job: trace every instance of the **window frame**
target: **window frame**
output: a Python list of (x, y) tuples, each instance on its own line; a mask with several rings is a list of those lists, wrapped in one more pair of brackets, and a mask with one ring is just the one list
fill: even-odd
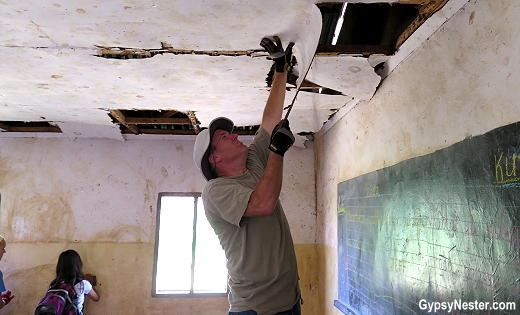
[(183, 293), (175, 294), (171, 293), (165, 294), (156, 294), (156, 287), (157, 269), (158, 261), (159, 237), (161, 208), (161, 198), (169, 196), (182, 197), (193, 197), (194, 205), (193, 235), (192, 240), (192, 263), (194, 258), (197, 241), (196, 237), (197, 211), (198, 198), (201, 198), (201, 193), (193, 192), (189, 193), (175, 192), (160, 192), (158, 196), (156, 212), (156, 226), (155, 231), (154, 254), (153, 267), (152, 282), (151, 295), (155, 298), (187, 298), (223, 297), (227, 297), (229, 292), (229, 285), (225, 293), (196, 293), (193, 288), (194, 280), (194, 263), (191, 264), (191, 287), (189, 293)]

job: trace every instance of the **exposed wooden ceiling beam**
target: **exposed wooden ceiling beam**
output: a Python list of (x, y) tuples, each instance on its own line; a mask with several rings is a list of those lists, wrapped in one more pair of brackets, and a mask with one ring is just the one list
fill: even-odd
[(24, 126), (11, 126), (9, 129), (10, 132), (51, 132), (60, 133), (62, 132), (60, 128), (59, 127), (51, 126), (44, 127)]
[[(396, 41), (395, 48), (396, 50), (430, 17), (444, 6), (449, 0), (432, 0), (419, 7), (419, 13), (417, 16), (410, 24), (401, 34)], [(398, 2), (404, 3), (402, 0)]]
[(422, 5), (435, 0), (399, 0), (395, 2), (397, 3), (406, 4), (415, 4)]
[(192, 129), (146, 129), (145, 128), (141, 129), (141, 134), (160, 134), (179, 135), (194, 135), (195, 131)]
[(10, 126), (0, 123), (0, 130), (6, 131), (9, 132), (10, 130)]
[(316, 53), (317, 55), (326, 56), (344, 54), (360, 54), (364, 55), (377, 54), (382, 54), (389, 55), (393, 53), (391, 45), (337, 45), (319, 44)]
[(167, 111), (161, 112), (162, 113), (156, 116), (159, 118), (168, 118), (172, 116), (178, 112), (179, 111), (172, 110)]
[(139, 128), (137, 126), (130, 124), (127, 123), (126, 118), (123, 113), (119, 110), (110, 110), (110, 114), (121, 124), (123, 125), (135, 134), (139, 134), (140, 132)]
[(125, 120), (127, 124), (135, 124), (133, 125), (142, 124), (155, 124), (176, 125), (185, 125), (183, 124), (191, 125), (191, 122), (189, 118), (152, 118), (132, 117), (126, 117)]

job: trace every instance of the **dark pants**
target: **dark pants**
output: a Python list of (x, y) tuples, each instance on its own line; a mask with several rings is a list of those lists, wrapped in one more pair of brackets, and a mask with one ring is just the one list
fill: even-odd
[[(300, 299), (298, 299), (292, 309), (274, 314), (275, 315), (301, 315), (300, 303)], [(251, 310), (247, 310), (249, 311), (237, 312), (228, 312), (228, 315), (258, 315), (257, 311)]]

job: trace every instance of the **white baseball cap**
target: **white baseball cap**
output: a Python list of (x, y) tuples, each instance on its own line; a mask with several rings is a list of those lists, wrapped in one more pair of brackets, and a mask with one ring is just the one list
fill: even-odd
[(212, 120), (209, 125), (207, 129), (202, 130), (197, 136), (195, 142), (193, 154), (193, 158), (197, 168), (202, 171), (203, 174), (207, 181), (217, 177), (211, 169), (209, 161), (209, 156), (211, 144), (211, 140), (214, 133), (217, 129), (221, 129), (231, 133), (234, 127), (234, 123), (230, 119), (223, 117), (219, 117)]

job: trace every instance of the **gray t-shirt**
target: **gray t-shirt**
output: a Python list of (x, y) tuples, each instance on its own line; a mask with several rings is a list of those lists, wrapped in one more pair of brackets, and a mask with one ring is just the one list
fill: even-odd
[(238, 312), (252, 309), (261, 315), (270, 315), (283, 311), (291, 309), (296, 302), (300, 294), (298, 273), (294, 247), (288, 223), (279, 200), (272, 215), (260, 217), (243, 217), (251, 195), (263, 174), (268, 160), (270, 136), (266, 129), (260, 128), (249, 148), (246, 164), (247, 170), (243, 175), (217, 178), (209, 181), (203, 189), (202, 196), (207, 218), (216, 233), (225, 252), (229, 277), (229, 292), (230, 311)]

